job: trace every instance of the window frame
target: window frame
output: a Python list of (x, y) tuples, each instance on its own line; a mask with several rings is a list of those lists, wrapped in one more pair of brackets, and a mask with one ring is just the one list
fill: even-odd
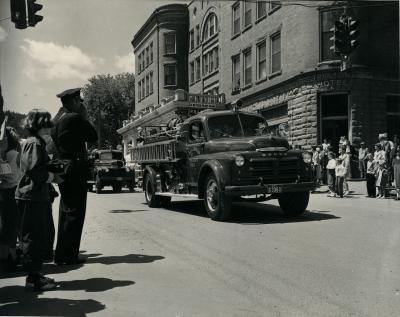
[[(258, 1), (256, 4), (256, 22), (261, 20), (267, 16), (268, 14), (268, 10), (267, 5), (268, 7), (268, 2), (266, 1)], [(264, 4), (265, 6), (265, 10), (263, 14), (264, 15), (258, 15), (260, 14), (259, 5), (260, 4)]]
[(189, 64), (189, 82), (190, 84), (194, 84), (195, 82), (195, 61), (191, 61)]
[[(282, 47), (281, 34), (281, 30), (278, 31), (274, 33), (269, 36), (270, 42), (270, 66), (269, 75), (272, 76), (281, 72), (282, 68)], [(279, 57), (280, 62), (279, 64), (279, 68), (278, 70), (274, 70), (273, 67), (273, 57), (276, 56), (277, 52), (273, 53), (273, 43), (274, 39), (278, 37), (279, 35)]]
[(197, 82), (201, 80), (201, 56), (198, 56), (195, 60), (196, 69), (195, 80)]
[(282, 7), (282, 3), (279, 1), (272, 1), (270, 2), (269, 3), (269, 9), (268, 14), (271, 14), (278, 10)]
[[(256, 63), (257, 67), (256, 72), (256, 80), (258, 81), (262, 81), (268, 78), (268, 72), (267, 53), (267, 43), (266, 39), (262, 39), (264, 40), (258, 42), (256, 45)], [(265, 58), (262, 62), (260, 59), (260, 48), (261, 46), (265, 46)], [(260, 63), (261, 63), (264, 62), (265, 66), (265, 76), (261, 77), (260, 72)]]
[(149, 46), (150, 47), (149, 51), (150, 49), (150, 64), (152, 64), (154, 60), (153, 51), (153, 42), (151, 42)]
[(192, 28), (189, 33), (189, 51), (193, 51), (195, 48), (194, 32), (194, 29)]
[[(177, 51), (176, 38), (176, 32), (167, 32), (165, 33), (164, 34), (164, 55), (175, 55)], [(167, 45), (167, 38), (169, 37), (173, 37), (174, 41), (174, 51), (172, 52), (167, 51), (168, 46)]]
[[(248, 1), (244, 1), (243, 4), (243, 32), (252, 26), (252, 14), (253, 10), (252, 5), (253, 3)], [(246, 13), (250, 11), (249, 23), (246, 26)]]
[[(164, 73), (164, 86), (165, 88), (172, 87), (176, 87), (177, 85), (177, 66), (176, 62), (172, 63), (167, 63), (163, 65)], [(167, 74), (165, 69), (169, 67), (173, 67), (174, 69), (174, 75), (175, 83), (172, 84), (168, 83), (167, 82), (166, 78)]]
[(200, 26), (198, 23), (196, 26), (196, 47), (198, 47), (200, 45), (201, 41)]
[(141, 101), (142, 100), (141, 89), (141, 81), (142, 80), (138, 81), (138, 100)]
[[(231, 57), (232, 65), (232, 70), (231, 68), (232, 74), (232, 90), (233, 92), (240, 91), (241, 85), (241, 54), (236, 54)], [(238, 72), (235, 72), (235, 67), (236, 63), (234, 62), (237, 62), (237, 66)], [(238, 84), (236, 87), (236, 80), (238, 77)]]
[(153, 94), (154, 90), (154, 85), (153, 80), (154, 74), (153, 76), (153, 71), (151, 71), (149, 75), (150, 92), (150, 95)]
[[(231, 25), (232, 31), (232, 37), (234, 37), (238, 36), (241, 32), (241, 14), (240, 9), (241, 11), (240, 1), (238, 1), (232, 5), (232, 13), (231, 17), (232, 21), (232, 27)], [(237, 26), (238, 24), (238, 29), (236, 33), (235, 30), (235, 22), (238, 21)], [(237, 10), (237, 18), (235, 21), (235, 10)]]
[[(252, 85), (253, 81), (253, 73), (252, 75), (253, 70), (252, 66), (252, 49), (251, 47), (242, 51), (243, 59), (243, 87), (246, 87)], [(250, 77), (250, 82), (246, 82), (246, 70), (247, 70), (250, 69), (250, 73), (249, 71)], [(250, 67), (246, 67), (246, 57), (248, 57), (250, 58), (250, 62), (249, 63)]]

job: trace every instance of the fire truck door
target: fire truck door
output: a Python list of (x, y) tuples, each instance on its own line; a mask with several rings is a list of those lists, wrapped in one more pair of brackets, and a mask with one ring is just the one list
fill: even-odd
[(190, 186), (197, 186), (197, 178), (201, 163), (198, 156), (204, 153), (205, 141), (203, 125), (201, 121), (195, 121), (190, 123), (189, 130), (189, 136), (186, 148), (187, 154), (188, 181)]

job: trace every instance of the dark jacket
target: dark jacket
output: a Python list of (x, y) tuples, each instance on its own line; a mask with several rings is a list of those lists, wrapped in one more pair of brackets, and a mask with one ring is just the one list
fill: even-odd
[(16, 199), (23, 200), (50, 202), (51, 198), (49, 188), (49, 184), (47, 183), (49, 176), (46, 165), (50, 161), (46, 149), (46, 142), (39, 136), (31, 136), (23, 143), (21, 151), (20, 166), (23, 175), (16, 189)]
[(93, 143), (97, 141), (97, 133), (94, 127), (80, 115), (70, 111), (64, 107), (61, 107), (59, 111), (53, 120), (54, 126), (51, 133), (52, 138), (56, 146), (58, 153), (59, 159), (68, 159), (72, 160), (78, 158), (86, 157), (86, 147), (85, 142)]

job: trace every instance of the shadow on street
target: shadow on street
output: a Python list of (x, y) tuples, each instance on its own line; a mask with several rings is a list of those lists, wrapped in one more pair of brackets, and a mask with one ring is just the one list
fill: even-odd
[(38, 295), (43, 294), (39, 292), (26, 292), (23, 286), (7, 286), (9, 287), (0, 288), (0, 302), (3, 306), (0, 306), (0, 315), (3, 316), (80, 316), (86, 316), (86, 314), (100, 311), (106, 309), (105, 305), (95, 300), (89, 299), (81, 300), (77, 300), (54, 298), (38, 298)]
[(58, 282), (59, 290), (68, 291), (73, 291), (82, 290), (86, 292), (102, 292), (110, 290), (117, 287), (122, 287), (132, 285), (136, 283), (132, 281), (116, 281), (106, 278), (91, 278), (86, 280), (78, 280), (66, 281)]
[(148, 211), (148, 209), (140, 209), (132, 210), (126, 209), (123, 209), (119, 210), (112, 210), (108, 212), (111, 213), (117, 213), (115, 214), (124, 213), (130, 213), (137, 212)]
[[(280, 207), (261, 203), (254, 203), (243, 202), (239, 203), (233, 203), (231, 219), (228, 222), (244, 224), (265, 224), (301, 222), (320, 221), (336, 219), (340, 219), (340, 217), (330, 214), (330, 211), (311, 211), (307, 210), (303, 215), (295, 217), (286, 217), (283, 213)], [(204, 206), (204, 202), (199, 200), (200, 201), (182, 201), (172, 202), (169, 210), (201, 217), (208, 217)]]
[(162, 256), (153, 256), (138, 254), (128, 254), (130, 255), (118, 256), (112, 256), (92, 257), (88, 258), (86, 263), (88, 264), (93, 263), (97, 263), (107, 265), (120, 264), (124, 263), (128, 264), (143, 263), (150, 263), (159, 260), (164, 259), (164, 257)]

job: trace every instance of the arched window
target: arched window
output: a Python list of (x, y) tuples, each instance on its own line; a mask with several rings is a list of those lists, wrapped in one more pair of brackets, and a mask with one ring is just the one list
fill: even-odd
[(218, 21), (216, 15), (213, 13), (211, 13), (207, 18), (204, 24), (203, 29), (203, 35), (202, 40), (205, 41), (209, 39), (211, 37), (216, 33), (218, 32)]

